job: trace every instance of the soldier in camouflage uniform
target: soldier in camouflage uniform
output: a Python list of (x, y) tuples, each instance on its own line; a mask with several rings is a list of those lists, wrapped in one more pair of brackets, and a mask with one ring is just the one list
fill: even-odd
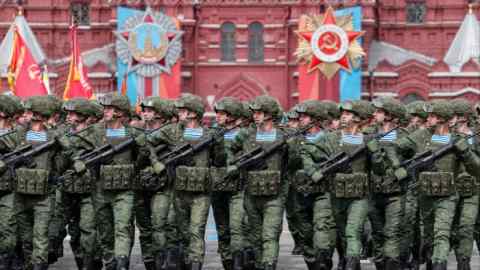
[[(455, 183), (459, 198), (456, 208), (453, 224), (451, 245), (455, 252), (457, 263), (457, 270), (470, 270), (470, 261), (472, 254), (474, 235), (474, 228), (479, 209), (478, 180), (475, 176), (470, 175), (464, 168), (460, 168), (460, 172), (457, 176)], [(466, 99), (456, 99), (451, 102), (455, 114), (454, 121), (456, 132), (459, 136), (467, 136), (473, 134), (469, 121), (473, 113), (471, 104)], [(478, 153), (478, 137), (474, 137), (468, 141), (472, 150)]]
[[(48, 128), (48, 119), (57, 112), (57, 105), (48, 97), (43, 96), (30, 98), (27, 109), (32, 116), (30, 124), (24, 129), (19, 129), (7, 138), (4, 145), (13, 148), (30, 144), (34, 147), (50, 142), (52, 146), (32, 157), (32, 161), (27, 164), (21, 164), (15, 171), (15, 202), (17, 222), (28, 265), (32, 262), (34, 270), (48, 269), (48, 228), (53, 209), (53, 202), (49, 196), (50, 192), (54, 187), (52, 180), (56, 172), (63, 169), (61, 159), (57, 159), (59, 152), (60, 146), (57, 142), (58, 135), (55, 130)], [(31, 243), (32, 248), (25, 246)]]
[[(99, 176), (94, 193), (94, 203), (97, 214), (97, 225), (106, 269), (127, 270), (129, 265), (129, 257), (133, 239), (131, 238), (134, 200), (133, 181), (135, 173), (135, 158), (137, 154), (135, 146), (143, 147), (145, 142), (141, 140), (140, 131), (125, 125), (130, 108), (128, 98), (124, 96), (106, 96), (100, 101), (104, 108), (104, 122), (94, 126), (94, 131), (99, 145), (111, 144), (117, 145), (130, 139), (135, 139), (130, 148), (113, 155), (109, 163), (100, 165)], [(79, 174), (87, 170), (83, 161), (77, 159), (74, 164), (75, 171)]]
[[(211, 146), (181, 161), (180, 164), (175, 164), (175, 181), (174, 185), (175, 189), (175, 207), (177, 222), (182, 229), (181, 233), (182, 245), (187, 249), (183, 258), (188, 270), (201, 270), (205, 252), (205, 230), (211, 199), (209, 192), (209, 169), (211, 158)], [(168, 174), (172, 173), (159, 158), (156, 148), (163, 145), (171, 147), (179, 146), (187, 143), (193, 145), (210, 136), (213, 132), (201, 126), (201, 121), (204, 111), (204, 106), (200, 97), (189, 94), (184, 94), (174, 103), (178, 112), (179, 122), (165, 127), (155, 132), (148, 136), (147, 140), (150, 151), (150, 159), (152, 166), (153, 173), (157, 175), (163, 175), (166, 169)]]
[[(12, 184), (13, 180), (12, 176), (5, 166), (1, 166), (2, 161), (0, 161), (0, 239), (3, 239), (0, 243), (0, 270), (6, 270), (11, 269), (12, 263), (14, 256), (17, 237), (17, 224), (15, 214), (15, 195)], [(13, 118), (16, 112), (15, 106), (12, 100), (7, 96), (1, 94), (0, 99), (0, 147), (2, 155), (7, 153), (13, 151), (15, 146), (8, 143), (8, 137), (15, 129), (15, 119)]]
[[(369, 156), (365, 154), (352, 161), (349, 167), (342, 173), (336, 173), (332, 178), (332, 205), (339, 237), (341, 241), (341, 250), (345, 250), (345, 260), (340, 260), (340, 268), (346, 267), (347, 270), (355, 270), (360, 268), (360, 258), (362, 246), (361, 239), (364, 224), (366, 220), (368, 211), (368, 174), (370, 170)], [(343, 151), (347, 153), (351, 153), (366, 143), (361, 128), (368, 123), (371, 112), (369, 104), (361, 101), (354, 101), (344, 103), (340, 105), (341, 115), (340, 122), (341, 130), (335, 131), (328, 133), (318, 140), (316, 144), (322, 155), (318, 158), (326, 160), (328, 157)], [(312, 178), (315, 182), (324, 181), (331, 176), (324, 176), (318, 171), (312, 174)]]
[(469, 173), (477, 176), (480, 162), (477, 155), (471, 150), (467, 141), (454, 134), (448, 122), (453, 115), (450, 103), (446, 101), (435, 101), (424, 108), (429, 114), (427, 121), (427, 128), (418, 130), (396, 142), (398, 152), (406, 158), (410, 158), (416, 153), (420, 153), (426, 150), (434, 151), (448, 143), (454, 142), (454, 151), (436, 161), (433, 167), (419, 173), (417, 181), (420, 195), (419, 204), (421, 208), (424, 226), (425, 254), (427, 262), (427, 269), (440, 270), (445, 270), (450, 249), (450, 236), (456, 205), (459, 199), (455, 186), (456, 177), (459, 173), (459, 169), (462, 164)]
[(374, 116), (378, 128), (377, 133), (389, 133), (378, 140), (373, 140), (369, 142), (367, 146), (372, 154), (371, 158), (372, 168), (370, 183), (369, 217), (372, 228), (372, 234), (374, 246), (375, 258), (375, 265), (378, 270), (392, 270), (399, 269), (400, 264), (399, 261), (400, 254), (401, 232), (404, 204), (404, 191), (401, 186), (399, 180), (395, 174), (395, 170), (400, 164), (400, 160), (396, 155), (394, 143), (398, 140), (407, 135), (406, 130), (399, 128), (390, 132), (388, 132), (394, 128), (399, 127), (401, 120), (406, 112), (402, 104), (398, 101), (391, 98), (381, 98), (372, 102), (376, 109)]
[[(270, 270), (276, 269), (277, 259), (279, 251), (279, 239), (282, 228), (282, 222), (286, 198), (288, 191), (288, 184), (285, 180), (286, 160), (288, 148), (285, 147), (260, 162), (262, 166), (245, 171), (246, 175), (245, 207), (247, 212), (249, 224), (252, 228), (251, 235), (254, 245), (256, 257), (256, 268)], [(228, 156), (229, 163), (234, 160), (234, 154), (246, 153), (257, 146), (266, 147), (280, 140), (285, 136), (286, 132), (278, 127), (276, 123), (280, 115), (281, 109), (277, 100), (268, 96), (259, 96), (250, 104), (250, 108), (253, 112), (253, 118), (255, 122), (256, 128), (249, 128), (245, 133), (237, 135), (233, 141)], [(228, 165), (227, 174), (232, 175), (239, 173), (236, 165)]]
[(306, 212), (303, 216), (302, 230), (305, 238), (305, 246), (304, 257), (309, 270), (326, 270), (332, 268), (332, 258), (336, 236), (334, 232), (330, 229), (335, 226), (331, 203), (331, 196), (326, 183), (321, 183), (317, 185), (312, 184), (311, 176), (315, 170), (315, 164), (321, 162), (319, 159), (322, 155), (319, 148), (315, 144), (325, 133), (323, 126), (329, 120), (326, 104), (316, 100), (308, 100), (296, 106), (296, 111), (299, 115), (300, 127), (303, 128), (311, 126), (304, 136), (295, 141), (296, 147), (291, 147), (291, 149), (299, 149), (298, 154), (292, 150), (289, 154), (289, 170), (296, 169), (289, 189), (294, 189), (301, 199), (302, 212)]
[[(94, 270), (100, 270), (102, 266), (101, 258), (98, 256), (99, 246), (97, 243), (97, 227), (92, 195), (95, 178), (94, 172), (87, 170), (87, 171), (76, 174), (65, 180), (62, 186), (62, 190), (63, 194), (61, 203), (65, 209), (65, 220), (68, 225), (68, 232), (72, 237), (70, 241), (77, 265), (79, 269)], [(94, 131), (92, 125), (98, 121), (98, 116), (100, 108), (88, 100), (79, 98), (70, 100), (65, 103), (63, 107), (67, 114), (66, 121), (71, 127), (69, 134), (61, 138), (68, 147), (65, 156), (71, 157), (70, 162), (70, 171), (66, 173), (76, 170), (73, 166), (75, 160), (78, 156), (89, 152), (98, 147)]]

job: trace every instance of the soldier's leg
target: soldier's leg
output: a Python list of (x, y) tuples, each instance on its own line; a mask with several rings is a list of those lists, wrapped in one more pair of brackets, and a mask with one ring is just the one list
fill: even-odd
[(456, 228), (456, 236), (455, 236), (457, 244), (455, 248), (455, 252), (458, 264), (462, 263), (464, 265), (469, 265), (472, 254), (473, 246), (473, 240), (475, 221), (476, 221), (479, 209), (479, 195), (474, 196), (461, 198), (459, 204), (461, 207), (457, 209), (458, 218), (458, 222)]
[(96, 254), (98, 250), (97, 245), (97, 237), (96, 218), (92, 200), (92, 196), (82, 196), (80, 203), (80, 218), (79, 222), (80, 234), (80, 245), (84, 255), (83, 260), (84, 267), (91, 267), (87, 270), (93, 269), (95, 262)]
[(415, 241), (416, 240), (415, 233), (419, 230), (418, 225), (417, 215), (418, 207), (416, 190), (409, 188), (405, 194), (403, 218), (401, 225), (401, 233), (402, 235), (400, 247), (400, 257), (401, 263), (403, 268), (407, 267), (410, 255), (412, 254), (412, 257), (416, 257), (414, 250), (418, 250), (419, 248)]
[(232, 256), (233, 263), (234, 269), (238, 269), (243, 268), (243, 261), (244, 257), (242, 251), (246, 248), (244, 239), (245, 237), (242, 226), (243, 220), (245, 215), (244, 202), (244, 192), (237, 192), (230, 195), (228, 207), (229, 215), (230, 249)]
[(230, 249), (230, 245), (231, 237), (230, 233), (229, 216), (230, 216), (229, 209), (229, 199), (230, 195), (224, 192), (212, 192), (212, 207), (218, 238), (218, 252), (220, 256), (223, 263), (231, 263), (232, 257), (232, 253)]
[(300, 227), (301, 226), (298, 210), (299, 210), (298, 203), (298, 198), (299, 194), (293, 187), (289, 187), (288, 195), (285, 207), (288, 226), (288, 228), (292, 236), (294, 243), (294, 247), (292, 251), (292, 255), (299, 255), (303, 254), (304, 238), (303, 233)]
[(432, 198), (425, 196), (421, 196), (419, 202), (419, 207), (421, 207), (420, 215), (421, 217), (421, 223), (423, 224), (422, 231), (422, 239), (424, 244), (422, 254), (426, 262), (428, 267), (431, 268), (431, 263), (433, 252), (434, 225), (435, 215), (434, 201)]
[(190, 242), (190, 233), (188, 229), (190, 225), (191, 207), (191, 196), (186, 192), (181, 192), (177, 191), (175, 197), (175, 208), (176, 220), (179, 228), (178, 233), (180, 245), (180, 248), (185, 250), (180, 255), (181, 262), (187, 262), (188, 256), (188, 249)]
[(363, 231), (363, 226), (366, 220), (368, 212), (368, 199), (356, 199), (351, 201), (347, 213), (347, 218), (345, 230), (345, 236), (347, 244), (346, 247), (346, 257), (359, 257), (361, 253), (362, 246), (361, 239), (361, 235)]
[(53, 202), (49, 196), (39, 196), (38, 198), (32, 199), (34, 201), (33, 212), (34, 219), (33, 228), (33, 247), (32, 260), (33, 264), (48, 264), (49, 230), (49, 226), (50, 222), (51, 214), (53, 210)]
[(31, 260), (33, 246), (32, 248), (33, 228), (33, 220), (32, 209), (31, 205), (24, 195), (15, 194), (15, 213), (17, 224), (17, 231), (18, 235), (17, 239), (16, 248), (17, 252), (22, 251), (23, 253), (21, 258), (18, 259), (24, 260), (18, 266), (24, 266), (25, 269), (32, 269)]
[(170, 248), (167, 243), (167, 238), (169, 233), (167, 230), (167, 224), (171, 202), (171, 196), (170, 192), (159, 191), (153, 195), (151, 202), (152, 216), (151, 215), (152, 229), (152, 250), (154, 257), (156, 268), (157, 270), (164, 266), (167, 254), (167, 249)]
[(16, 242), (17, 238), (17, 222), (15, 214), (15, 194), (11, 192), (0, 195), (0, 258), (0, 269), (10, 269), (13, 258), (15, 251)]
[(336, 233), (335, 231), (336, 240), (335, 242), (337, 251), (339, 256), (339, 260), (338, 264), (337, 269), (345, 269), (346, 257), (345, 259), (346, 253), (346, 243), (345, 232), (347, 216), (347, 211), (348, 201), (342, 199), (332, 198), (332, 206), (336, 227)]
[(189, 262), (203, 264), (204, 257), (205, 253), (205, 230), (208, 217), (209, 210), (211, 202), (210, 194), (199, 194), (193, 196), (191, 203), (190, 220), (188, 229), (190, 233), (190, 238), (189, 242), (188, 255)]
[(96, 192), (94, 195), (94, 205), (96, 213), (97, 223), (98, 236), (101, 248), (103, 255), (103, 259), (107, 267), (114, 267), (114, 234), (111, 232), (114, 232), (113, 214), (113, 210), (110, 202), (113, 201), (110, 195), (102, 192)]
[(114, 239), (115, 242), (114, 247), (114, 256), (118, 258), (128, 258), (130, 254), (130, 250), (132, 243), (133, 239), (131, 237), (134, 201), (134, 191), (124, 191), (122, 192), (118, 192), (115, 196), (115, 201), (113, 205), (114, 231), (115, 238)]
[(178, 225), (177, 223), (176, 212), (174, 205), (174, 196), (170, 196), (170, 200), (168, 214), (167, 222), (166, 227), (167, 235), (166, 240), (167, 238), (167, 246), (170, 248), (178, 247), (181, 241), (180, 236)]
[(263, 198), (258, 197), (245, 194), (244, 203), (245, 208), (246, 212), (246, 216), (244, 221), (245, 234), (246, 235), (250, 245), (253, 248), (255, 256), (255, 268), (262, 268), (263, 254), (263, 247), (261, 244), (263, 241), (262, 237), (263, 219), (263, 213), (259, 210), (259, 206), (263, 205)]
[(398, 268), (399, 266), (401, 235), (400, 231), (403, 218), (404, 196), (389, 196), (387, 200), (385, 212), (385, 218), (384, 235), (385, 239), (383, 249), (383, 253), (385, 257), (386, 261), (388, 265), (387, 269)]
[[(331, 269), (332, 265), (332, 255), (335, 244), (335, 239), (332, 239), (331, 230), (332, 226), (335, 226), (332, 207), (330, 193), (327, 193), (316, 195), (313, 210), (313, 234), (314, 256), (314, 261), (317, 261), (322, 269)], [(309, 262), (307, 256), (306, 258), (307, 263)]]
[(141, 191), (137, 191), (135, 194), (135, 215), (136, 225), (139, 230), (139, 237), (143, 261), (146, 267), (152, 267), (153, 262), (152, 241), (152, 224), (151, 217), (152, 213), (151, 204), (151, 199), (152, 195), (150, 193)]
[(276, 265), (278, 259), (279, 249), (279, 245), (280, 235), (282, 231), (283, 218), (285, 206), (285, 202), (286, 194), (280, 194), (275, 198), (267, 200), (263, 207), (262, 233), (263, 247), (263, 257), (262, 259), (263, 265)]
[(80, 201), (78, 196), (73, 194), (69, 194), (68, 196), (63, 196), (63, 200), (64, 218), (65, 222), (68, 226), (68, 233), (70, 236), (70, 245), (78, 267), (80, 270), (83, 264), (84, 254), (80, 244), (81, 233), (79, 225), (80, 219)]
[(384, 254), (385, 234), (384, 227), (386, 223), (386, 216), (385, 201), (382, 195), (376, 194), (372, 195), (369, 201), (368, 215), (371, 227), (372, 227), (371, 232), (373, 240), (374, 256), (374, 261), (375, 265), (378, 270), (383, 269), (385, 261)]
[(443, 198), (437, 198), (435, 201), (435, 206), (433, 240), (433, 248), (432, 263), (447, 263), (448, 255), (450, 251), (450, 244), (451, 226), (452, 226), (455, 209), (456, 204), (458, 199), (456, 195)]

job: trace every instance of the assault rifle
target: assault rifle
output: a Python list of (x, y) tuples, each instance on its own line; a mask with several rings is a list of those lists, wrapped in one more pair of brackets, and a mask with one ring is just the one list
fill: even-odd
[(27, 145), (20, 148), (15, 151), (9, 153), (4, 156), (5, 159), (3, 160), (8, 167), (13, 170), (22, 165), (25, 165), (31, 161), (31, 158), (43, 152), (48, 150), (56, 145), (58, 141), (54, 139), (38, 145), (37, 146)]
[[(315, 183), (323, 179), (323, 176), (331, 175), (337, 173), (343, 169), (354, 160), (366, 152), (368, 142), (363, 146), (358, 148), (350, 154), (343, 152), (338, 153), (322, 163), (317, 166), (318, 168), (317, 172), (319, 172), (322, 177), (316, 181), (314, 180)], [(370, 141), (377, 140), (394, 131), (399, 128), (398, 126), (389, 130), (389, 131), (376, 134)]]
[(13, 129), (5, 133), (0, 135), (0, 138), (2, 138), (9, 135), (14, 133), (17, 132), (17, 129)]

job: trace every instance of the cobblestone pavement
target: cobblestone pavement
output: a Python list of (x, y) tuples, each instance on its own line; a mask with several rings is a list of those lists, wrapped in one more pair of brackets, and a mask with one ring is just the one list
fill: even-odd
[[(281, 237), (281, 245), (278, 265), (277, 270), (306, 270), (306, 267), (301, 256), (294, 256), (290, 254), (293, 247), (293, 242), (287, 227), (286, 222), (284, 222), (284, 230)], [(203, 269), (206, 270), (222, 270), (220, 259), (216, 251), (217, 248), (216, 235), (212, 218), (210, 216), (206, 234), (207, 244), (206, 257)], [(60, 270), (67, 269), (69, 270), (76, 269), (74, 260), (67, 239), (64, 243), (65, 249), (65, 256), (59, 260), (56, 264), (52, 265), (49, 269)], [(131, 270), (141, 270), (145, 269), (141, 261), (141, 253), (137, 237), (131, 259)], [(475, 248), (474, 254), (474, 258), (472, 258), (472, 269), (480, 269), (480, 256)], [(374, 270), (375, 268), (373, 264), (368, 261), (362, 261), (362, 270)], [(456, 262), (453, 254), (451, 254), (448, 268), (449, 270), (456, 269)], [(336, 264), (336, 257), (335, 259), (335, 266)]]

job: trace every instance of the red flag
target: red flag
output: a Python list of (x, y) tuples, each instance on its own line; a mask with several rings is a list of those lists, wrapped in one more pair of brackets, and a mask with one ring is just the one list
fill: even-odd
[(48, 93), (44, 83), (42, 71), (39, 65), (35, 61), (29, 49), (16, 29), (14, 30), (14, 39), (12, 49), (13, 49), (12, 58), (9, 67), (9, 71), (11, 87), (15, 95), (23, 98), (40, 95), (47, 95)]
[(72, 41), (72, 52), (69, 73), (66, 86), (64, 93), (64, 100), (66, 100), (77, 97), (83, 97), (88, 99), (92, 98), (93, 94), (93, 90), (88, 81), (86, 76), (87, 72), (86, 68), (83, 65), (78, 44), (77, 37), (77, 29), (74, 24), (70, 29), (70, 33)]
[(121, 94), (122, 96), (126, 96), (127, 92), (127, 85), (128, 75), (126, 72), (122, 82), (121, 89)]

